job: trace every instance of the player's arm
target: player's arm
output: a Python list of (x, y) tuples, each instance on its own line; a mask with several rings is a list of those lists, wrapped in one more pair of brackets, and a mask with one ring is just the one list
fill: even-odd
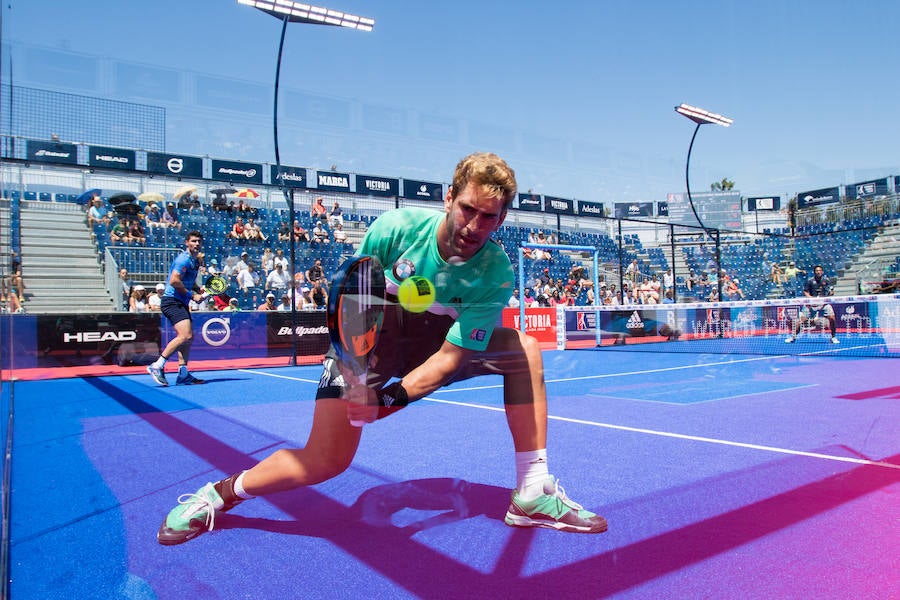
[(180, 296), (188, 295), (193, 300), (198, 303), (201, 299), (200, 294), (192, 290), (188, 290), (183, 281), (180, 273), (178, 269), (174, 269), (170, 275), (169, 283), (174, 288), (177, 295)]

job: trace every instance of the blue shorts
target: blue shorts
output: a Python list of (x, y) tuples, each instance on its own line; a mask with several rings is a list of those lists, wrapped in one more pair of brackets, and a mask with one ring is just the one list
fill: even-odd
[(160, 308), (161, 312), (170, 322), (173, 325), (185, 320), (192, 320), (189, 308), (180, 301), (172, 297), (164, 296), (161, 299)]

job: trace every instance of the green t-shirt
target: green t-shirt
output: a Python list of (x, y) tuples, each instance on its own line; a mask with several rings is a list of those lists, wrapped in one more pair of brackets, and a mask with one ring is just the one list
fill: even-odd
[(369, 228), (358, 250), (358, 254), (371, 254), (379, 259), (385, 270), (388, 300), (396, 303), (399, 284), (412, 275), (424, 276), (431, 280), (436, 289), (436, 301), (426, 312), (415, 314), (393, 305), (387, 312), (382, 340), (376, 350), (379, 360), (393, 363), (395, 356), (385, 356), (388, 352), (405, 354), (399, 371), (405, 372), (421, 363), (437, 350), (445, 339), (458, 346), (478, 351), (485, 350), (503, 309), (512, 293), (513, 283), (513, 269), (505, 252), (497, 243), (489, 242), (469, 261), (452, 264), (440, 257), (437, 245), (437, 230), (447, 215), (441, 211), (411, 207), (388, 212), (380, 216)]

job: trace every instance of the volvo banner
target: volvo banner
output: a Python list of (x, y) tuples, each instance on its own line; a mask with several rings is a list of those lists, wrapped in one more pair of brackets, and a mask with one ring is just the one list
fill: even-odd
[(544, 195), (544, 201), (545, 211), (549, 213), (555, 213), (571, 215), (575, 215), (574, 200), (572, 200)]
[(90, 146), (88, 149), (88, 163), (90, 167), (107, 168), (125, 170), (135, 170), (136, 160), (136, 155), (134, 150), (96, 146)]
[(350, 177), (348, 173), (342, 173), (331, 171), (316, 171), (316, 186), (319, 190), (343, 192), (350, 192)]
[(308, 188), (308, 183), (307, 172), (306, 168), (281, 165), (281, 173), (279, 177), (278, 165), (270, 165), (270, 180), (273, 185), (281, 185), (283, 180), (284, 187), (295, 188)]
[(390, 197), (394, 197), (399, 196), (399, 179), (362, 175), (355, 175), (355, 191), (359, 194), (368, 194), (373, 196)]
[(840, 192), (838, 187), (831, 187), (822, 189), (799, 193), (797, 197), (797, 205), (800, 209), (824, 204), (837, 203), (840, 199)]
[(252, 163), (212, 159), (211, 164), (211, 179), (219, 181), (226, 181), (237, 186), (249, 184), (262, 184), (262, 165), (259, 163)]
[(151, 173), (155, 173), (195, 179), (202, 179), (203, 171), (202, 158), (189, 156), (154, 152), (147, 152), (147, 171)]
[(27, 140), (26, 147), (26, 161), (66, 164), (72, 165), (77, 164), (77, 148), (76, 144), (39, 141), (35, 140)]
[(409, 199), (439, 201), (444, 201), (442, 184), (436, 183), (404, 179), (403, 182), (403, 197)]
[(520, 193), (518, 196), (518, 209), (526, 211), (535, 211), (539, 212), (543, 210), (541, 196), (537, 194)]

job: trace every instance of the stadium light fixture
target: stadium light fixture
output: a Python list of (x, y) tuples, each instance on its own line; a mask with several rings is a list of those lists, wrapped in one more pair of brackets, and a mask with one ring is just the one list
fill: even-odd
[[(690, 188), (689, 173), (690, 158), (694, 142), (700, 127), (705, 124), (713, 124), (728, 127), (733, 123), (733, 119), (696, 107), (683, 103), (675, 107), (675, 111), (696, 123), (687, 154), (685, 173), (686, 189), (690, 207), (698, 223), (708, 236), (710, 231), (701, 220), (693, 202)], [(721, 301), (722, 287), (722, 279), (718, 273), (721, 264), (720, 247), (718, 241), (718, 232), (716, 232), (716, 254), (717, 284), (719, 297)]]
[(296, 366), (297, 352), (297, 337), (296, 290), (293, 278), (296, 272), (295, 235), (293, 225), (295, 219), (294, 192), (289, 192), (283, 178), (280, 157), (278, 133), (278, 101), (281, 63), (287, 24), (292, 22), (298, 23), (339, 27), (369, 32), (374, 29), (375, 19), (358, 16), (327, 8), (288, 0), (237, 0), (238, 4), (250, 6), (277, 18), (282, 22), (282, 26), (277, 54), (273, 106), (273, 132), (276, 163), (276, 177), (288, 204), (290, 228), (291, 305), (291, 331), (292, 347), (291, 364)]

